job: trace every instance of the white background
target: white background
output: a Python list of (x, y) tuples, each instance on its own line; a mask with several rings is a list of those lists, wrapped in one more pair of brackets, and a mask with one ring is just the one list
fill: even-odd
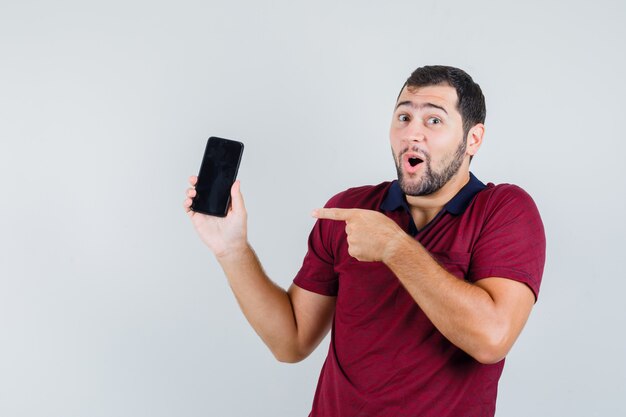
[(440, 64), (462, 67), (481, 85), (487, 100), (487, 137), (471, 169), (484, 182), (519, 184), (533, 196), (543, 216), (548, 240), (548, 257), (540, 299), (525, 330), (509, 356), (500, 385), (497, 416), (625, 416), (626, 366), (624, 255), (626, 184), (623, 172), (624, 142), (626, 7), (624, 1), (526, 1), (522, 2), (368, 1), (265, 2), (251, 1), (20, 1), (0, 0), (0, 416), (307, 416), (329, 340), (302, 364), (279, 364), (246, 323), (215, 260), (195, 234), (182, 207), (188, 176), (197, 172), (207, 136), (213, 135), (242, 140), (246, 146), (239, 176), (249, 212), (250, 239), (271, 278), (286, 288), (299, 268), (312, 222), (309, 212), (346, 187), (380, 182), (396, 177), (388, 141), (388, 127), (395, 98), (406, 77), (419, 65)]

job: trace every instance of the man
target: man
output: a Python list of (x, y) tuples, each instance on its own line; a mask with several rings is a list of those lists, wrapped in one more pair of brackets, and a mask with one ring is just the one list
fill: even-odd
[[(407, 80), (397, 100), (390, 131), (391, 146), (399, 180), (350, 189), (332, 197), (325, 207), (312, 213), (318, 219), (309, 238), (309, 248), (301, 269), (287, 292), (268, 280), (246, 237), (246, 213), (238, 181), (232, 187), (232, 208), (226, 218), (215, 218), (189, 211), (195, 189), (189, 188), (184, 205), (202, 239), (215, 254), (247, 319), (279, 361), (296, 362), (308, 357), (332, 326), (330, 349), (319, 379), (311, 416), (386, 416), (481, 417), (494, 416), (497, 386), (506, 356), (525, 324), (538, 294), (545, 258), (545, 235), (535, 203), (521, 188), (511, 185), (485, 185), (469, 172), (470, 159), (479, 151), (484, 136), (485, 102), (480, 88), (463, 70), (441, 66), (419, 67)], [(190, 178), (192, 188), (197, 178)]]

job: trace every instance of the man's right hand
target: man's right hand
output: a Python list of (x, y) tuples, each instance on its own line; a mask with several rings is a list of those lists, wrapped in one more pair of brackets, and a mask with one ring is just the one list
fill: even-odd
[(194, 176), (189, 179), (191, 187), (187, 191), (184, 206), (203, 242), (213, 251), (225, 273), (231, 288), (246, 318), (278, 360), (285, 362), (297, 362), (308, 356), (322, 340), (331, 327), (335, 307), (336, 297), (323, 296), (303, 289), (293, 284), (288, 292), (272, 282), (265, 273), (257, 257), (247, 241), (247, 215), (238, 180), (231, 187), (231, 206), (226, 217), (215, 217), (191, 211), (192, 198), (196, 195), (195, 186), (198, 178)]
[(248, 246), (247, 239), (247, 214), (242, 195), (240, 191), (240, 183), (238, 179), (231, 188), (231, 204), (226, 217), (220, 217), (207, 215), (195, 212), (191, 208), (192, 200), (196, 195), (195, 186), (197, 182), (197, 176), (190, 176), (189, 181), (191, 186), (186, 193), (186, 198), (183, 205), (201, 239), (212, 251), (218, 259), (241, 252)]

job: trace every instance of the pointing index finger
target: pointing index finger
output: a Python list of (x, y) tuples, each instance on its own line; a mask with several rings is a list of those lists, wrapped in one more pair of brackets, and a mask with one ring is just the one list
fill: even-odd
[(345, 221), (349, 219), (353, 209), (329, 208), (319, 208), (312, 211), (312, 216), (318, 219), (327, 219), (332, 220)]

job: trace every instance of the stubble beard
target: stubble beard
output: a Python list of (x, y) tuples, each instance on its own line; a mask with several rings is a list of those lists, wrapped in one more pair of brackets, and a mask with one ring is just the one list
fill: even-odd
[(442, 168), (438, 171), (433, 170), (431, 163), (431, 159), (430, 154), (415, 146), (410, 150), (417, 152), (424, 156), (423, 167), (424, 171), (421, 179), (411, 180), (409, 175), (404, 173), (401, 160), (401, 156), (409, 150), (408, 146), (394, 158), (400, 187), (405, 194), (411, 196), (423, 196), (433, 194), (444, 186), (459, 170), (464, 160), (467, 146), (465, 140), (461, 140), (461, 142), (455, 151), (447, 155), (442, 162)]

